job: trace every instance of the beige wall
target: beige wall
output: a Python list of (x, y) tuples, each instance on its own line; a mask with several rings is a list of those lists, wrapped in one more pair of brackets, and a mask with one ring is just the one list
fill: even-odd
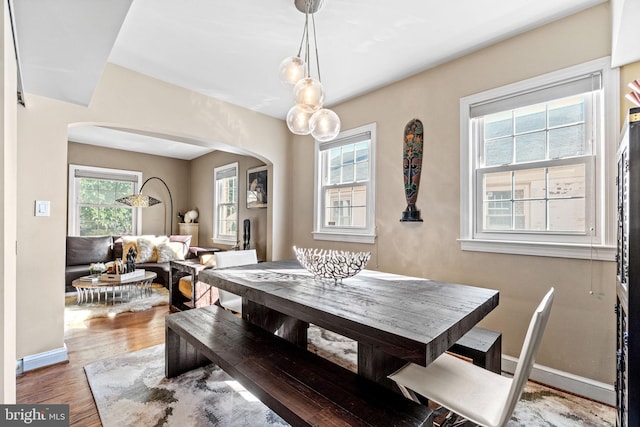
[[(239, 186), (238, 215), (238, 239), (241, 246), (243, 239), (243, 221), (249, 218), (251, 222), (251, 236), (250, 245), (252, 249), (256, 249), (258, 259), (267, 260), (267, 232), (268, 228), (267, 209), (262, 208), (256, 209), (247, 209), (246, 202), (246, 189), (247, 169), (265, 165), (260, 160), (249, 156), (242, 156), (226, 152), (216, 151), (191, 161), (191, 197), (199, 210), (199, 222), (200, 246), (207, 246), (218, 247), (229, 250), (229, 246), (212, 243), (213, 229), (213, 211), (214, 179), (213, 172), (214, 168), (238, 161)], [(271, 172), (269, 168), (268, 196), (271, 197)]]
[[(177, 213), (191, 209), (189, 198), (190, 186), (189, 161), (139, 153), (105, 148), (70, 142), (68, 146), (68, 164), (73, 164), (136, 171), (143, 172), (142, 182), (151, 177), (158, 177), (165, 181), (170, 190), (174, 205), (172, 223), (172, 234), (178, 234), (178, 222)], [(141, 234), (152, 234), (161, 235), (166, 234), (170, 226), (170, 200), (166, 189), (160, 181), (153, 179), (146, 184), (143, 192), (164, 202), (149, 209), (141, 209), (142, 215), (142, 227)]]
[[(343, 130), (373, 122), (377, 122), (376, 189), (377, 242), (373, 245), (345, 245), (328, 242), (314, 241), (310, 233), (312, 229), (313, 143), (309, 137), (296, 137), (291, 165), (295, 179), (291, 186), (296, 208), (293, 212), (293, 245), (334, 248), (345, 247), (374, 252), (368, 267), (386, 271), (492, 288), (500, 290), (500, 306), (484, 320), (484, 325), (504, 332), (503, 352), (517, 358), (532, 311), (550, 286), (556, 286), (556, 297), (549, 325), (537, 362), (543, 365), (611, 384), (614, 380), (614, 263), (555, 258), (509, 255), (462, 251), (457, 240), (460, 235), (460, 170), (459, 103), (461, 97), (608, 55), (610, 51), (610, 20), (608, 8), (605, 4), (505, 41), (335, 107), (342, 120)], [(424, 162), (417, 205), (422, 213), (423, 223), (400, 223), (401, 213), (405, 208), (402, 175), (402, 137), (405, 124), (413, 118), (422, 119), (425, 131)]]
[(10, 404), (15, 403), (16, 397), (15, 371), (16, 349), (16, 251), (16, 227), (17, 167), (17, 128), (16, 124), (17, 104), (16, 96), (17, 90), (15, 54), (13, 48), (13, 42), (7, 2), (3, 2), (1, 25), (2, 25), (2, 65), (0, 69), (2, 74), (0, 95), (2, 93), (2, 119), (0, 126), (3, 135), (0, 156), (2, 176), (0, 178), (0, 209), (2, 221), (1, 238), (3, 243), (0, 247), (0, 288), (0, 337), (2, 344), (2, 351), (0, 351), (0, 403)]
[[(236, 152), (250, 154), (272, 166), (271, 193), (273, 202), (267, 210), (267, 257), (277, 259), (287, 256), (289, 233), (287, 229), (289, 198), (288, 150), (290, 139), (286, 126), (282, 121), (185, 90), (113, 65), (107, 64), (89, 107), (77, 106), (30, 94), (26, 98), (27, 107), (18, 110), (18, 183), (20, 191), (17, 201), (18, 218), (17, 223), (18, 248), (17, 273), (17, 358), (61, 348), (63, 344), (63, 322), (64, 294), (60, 291), (64, 278), (64, 251), (67, 222), (67, 129), (72, 124), (101, 124), (186, 138), (204, 143), (223, 143)], [(51, 200), (51, 217), (33, 217), (33, 200)], [(175, 185), (189, 185), (189, 178), (174, 176)]]

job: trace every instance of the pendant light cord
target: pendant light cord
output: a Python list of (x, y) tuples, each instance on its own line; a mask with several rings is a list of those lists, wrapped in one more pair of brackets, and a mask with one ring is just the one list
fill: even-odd
[(321, 82), (320, 69), (319, 61), (319, 57), (317, 43), (316, 31), (315, 20), (314, 14), (312, 14), (312, 20), (313, 32), (314, 44), (316, 60), (317, 69), (318, 77), (318, 81)]
[(321, 82), (318, 47), (317, 46), (317, 38), (316, 33), (315, 18), (313, 13), (310, 13), (311, 2), (308, 0), (305, 15), (305, 23), (297, 56), (300, 57), (302, 53), (303, 45), (305, 50), (304, 57), (306, 68), (306, 77), (311, 78), (310, 69), (310, 52), (309, 29), (309, 15), (311, 15), (313, 32), (313, 41), (315, 52), (316, 65), (318, 77), (318, 81)]

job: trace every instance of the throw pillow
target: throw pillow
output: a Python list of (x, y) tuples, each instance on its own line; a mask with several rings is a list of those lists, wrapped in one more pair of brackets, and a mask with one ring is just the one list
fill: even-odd
[(167, 243), (162, 243), (157, 246), (158, 262), (160, 263), (164, 262), (168, 262), (172, 260), (184, 260), (184, 244), (181, 242), (169, 242)]
[(149, 239), (145, 238), (137, 238), (137, 247), (138, 251), (136, 261), (138, 263), (155, 262), (157, 261), (156, 244), (155, 242)]
[(186, 257), (189, 252), (190, 244), (192, 237), (191, 235), (172, 235), (168, 238), (172, 242), (181, 242), (183, 245), (183, 256)]

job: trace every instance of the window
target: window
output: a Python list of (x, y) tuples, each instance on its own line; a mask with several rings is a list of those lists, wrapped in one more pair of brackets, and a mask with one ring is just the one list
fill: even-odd
[(605, 58), (461, 99), (461, 151), (462, 155), (461, 180), (461, 241), (463, 250), (470, 250), (579, 258), (613, 259), (613, 213), (614, 166), (616, 140), (617, 106), (616, 100), (617, 74), (611, 68)]
[(229, 244), (234, 245), (237, 243), (238, 191), (238, 163), (234, 163), (223, 166), (214, 169), (214, 222), (215, 226), (213, 239), (215, 243)]
[(136, 235), (140, 229), (140, 220), (137, 210), (129, 206), (116, 202), (116, 199), (137, 193), (142, 176), (140, 172), (76, 165), (69, 165), (69, 200), (68, 231), (69, 235), (87, 236), (110, 235)]
[(329, 240), (364, 243), (373, 243), (375, 239), (375, 211), (374, 207), (375, 185), (375, 123), (354, 129), (342, 132), (334, 140), (327, 142), (316, 142), (315, 155), (316, 178), (315, 185), (315, 225), (314, 238), (320, 240)]

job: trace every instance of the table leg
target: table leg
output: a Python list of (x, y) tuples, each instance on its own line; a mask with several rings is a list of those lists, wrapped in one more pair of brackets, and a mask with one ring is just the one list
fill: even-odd
[(149, 280), (144, 282), (143, 283), (142, 296), (150, 296), (152, 293), (152, 288), (153, 280)]
[(383, 352), (373, 345), (359, 342), (358, 345), (358, 374), (373, 381), (381, 384), (400, 393), (400, 390), (394, 382), (387, 378), (387, 376), (404, 366), (407, 362), (401, 359)]
[[(169, 306), (171, 311), (179, 310), (176, 305), (179, 300), (178, 294), (179, 292), (178, 287), (179, 283), (177, 278), (174, 278), (174, 267), (170, 265), (169, 270), (168, 286), (169, 292)], [(175, 279), (176, 283), (173, 283)]]
[(243, 318), (258, 326), (299, 346), (306, 349), (307, 345), (307, 337), (308, 323), (297, 319), (243, 298)]

